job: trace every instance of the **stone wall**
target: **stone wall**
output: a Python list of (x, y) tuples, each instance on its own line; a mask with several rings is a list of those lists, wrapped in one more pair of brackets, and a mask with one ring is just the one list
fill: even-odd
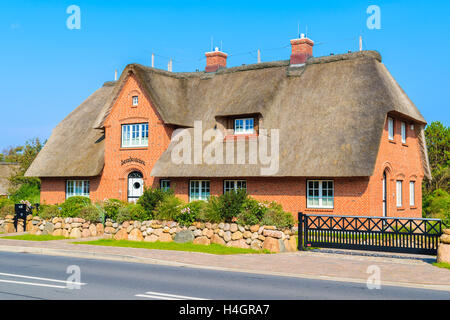
[[(204, 245), (217, 244), (233, 247), (259, 250), (264, 249), (275, 252), (297, 251), (295, 235), (294, 237), (295, 228), (279, 230), (274, 226), (241, 226), (235, 223), (203, 223), (197, 222), (188, 227), (182, 226), (176, 222), (155, 220), (147, 221), (127, 221), (120, 224), (108, 219), (104, 226), (100, 223), (92, 223), (80, 218), (54, 218), (48, 221), (36, 216), (28, 216), (26, 229), (30, 234), (62, 236), (69, 238), (84, 238), (101, 236), (108, 239), (154, 242), (176, 242), (180, 243), (191, 242)], [(0, 232), (9, 233), (16, 232), (13, 221), (13, 216), (8, 216), (4, 221), (0, 220)], [(19, 221), (17, 232), (23, 232), (23, 221)]]
[[(104, 228), (102, 223), (92, 223), (80, 218), (61, 218), (57, 217), (47, 221), (37, 216), (28, 216), (27, 218), (26, 231), (34, 235), (46, 235), (63, 236), (69, 238), (85, 238), (89, 237), (102, 236), (104, 232)], [(17, 226), (17, 231), (14, 226), (14, 216), (10, 215), (11, 216), (6, 216), (5, 220), (0, 220), (0, 232), (7, 233), (22, 232), (24, 231), (23, 224), (23, 220), (19, 220)]]
[(241, 226), (235, 223), (203, 223), (197, 222), (188, 227), (184, 227), (173, 221), (161, 221), (154, 220), (145, 222), (135, 221), (129, 221), (119, 224), (109, 221), (105, 223), (104, 237), (119, 240), (125, 240), (155, 242), (157, 241), (166, 242), (192, 242), (196, 244), (208, 245), (212, 243), (219, 244), (231, 247), (244, 248), (249, 248), (257, 250), (264, 249), (274, 252), (296, 251), (296, 240), (293, 235), (296, 230), (292, 229), (279, 230), (274, 226)]
[(440, 238), (440, 242), (439, 244), (437, 258), (437, 262), (446, 263), (450, 264), (450, 229), (444, 229), (443, 234)]

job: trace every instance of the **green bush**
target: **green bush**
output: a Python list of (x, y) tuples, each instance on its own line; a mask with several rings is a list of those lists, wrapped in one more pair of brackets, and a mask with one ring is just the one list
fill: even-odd
[(148, 220), (148, 214), (147, 212), (141, 205), (137, 204), (129, 204), (129, 205), (119, 208), (116, 221), (119, 223), (123, 223), (125, 221), (143, 221)]
[(116, 199), (108, 199), (103, 202), (102, 206), (104, 211), (105, 218), (111, 219), (116, 222), (119, 210), (119, 209), (125, 207), (126, 205), (123, 201)]
[(54, 218), (55, 217), (59, 217), (61, 216), (61, 212), (60, 208), (56, 205), (41, 205), (39, 209), (38, 215), (43, 219), (48, 220), (50, 220)]
[(268, 204), (260, 202), (253, 198), (247, 197), (248, 198), (244, 201), (241, 213), (237, 216), (237, 223), (243, 225), (254, 225), (259, 224), (268, 209)]
[(195, 211), (188, 205), (187, 205), (182, 208), (180, 213), (176, 219), (176, 220), (180, 225), (184, 226), (188, 226), (192, 225), (193, 222), (197, 220), (197, 217)]
[(15, 213), (15, 207), (13, 203), (6, 203), (0, 210), (0, 219), (4, 219), (7, 215), (14, 215)]
[(291, 213), (283, 211), (282, 206), (275, 202), (271, 202), (268, 207), (262, 218), (260, 223), (263, 225), (273, 225), (279, 228), (289, 228), (294, 226), (295, 222), (293, 217)]
[(193, 215), (197, 221), (203, 222), (207, 222), (206, 209), (208, 205), (208, 202), (197, 200), (198, 201), (193, 201), (187, 204), (185, 207), (188, 207), (191, 215)]
[(41, 202), (40, 201), (40, 186), (37, 184), (30, 184), (24, 183), (26, 184), (22, 184), (11, 196), (11, 198), (15, 203), (19, 203), (22, 200), (27, 200), (31, 203), (33, 204)]
[(231, 222), (233, 218), (237, 217), (241, 213), (243, 209), (243, 205), (246, 200), (247, 196), (246, 191), (242, 189), (237, 190), (239, 191), (233, 191), (227, 192), (219, 197), (219, 203), (221, 216), (223, 221), (227, 222)]
[(163, 199), (159, 203), (154, 211), (154, 218), (160, 220), (177, 221), (181, 213), (181, 209), (183, 208), (184, 204), (180, 199), (173, 195), (164, 195)]
[(89, 198), (80, 196), (74, 196), (76, 197), (71, 197), (67, 199), (66, 200), (61, 206), (62, 210), (61, 211), (61, 216), (64, 217), (78, 217), (79, 211), (83, 208), (88, 206), (92, 204)]
[(441, 219), (445, 227), (450, 227), (450, 194), (444, 190), (439, 189), (424, 197), (424, 204), (423, 202), (424, 211), (427, 217), (436, 218)]
[(205, 205), (204, 210), (200, 212), (199, 220), (204, 222), (219, 223), (225, 221), (222, 217), (222, 204), (219, 197), (211, 196), (208, 201)]
[(166, 191), (162, 190), (159, 188), (145, 188), (143, 195), (139, 198), (138, 203), (139, 204), (149, 213), (149, 215), (153, 214), (156, 208), (163, 200), (166, 196), (170, 196), (173, 195), (173, 191), (170, 189)]
[(82, 208), (78, 211), (78, 217), (91, 222), (101, 222), (101, 211), (96, 206), (92, 204)]
[(15, 203), (10, 199), (6, 198), (0, 198), (0, 211), (4, 206), (8, 205), (13, 204)]

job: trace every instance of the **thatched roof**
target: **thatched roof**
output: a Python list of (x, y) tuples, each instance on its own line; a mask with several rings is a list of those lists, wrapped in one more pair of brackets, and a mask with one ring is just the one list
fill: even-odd
[(9, 179), (16, 170), (18, 170), (19, 166), (18, 164), (14, 163), (0, 162), (0, 196), (2, 196), (9, 195), (9, 191), (8, 191), (10, 187)]
[[(135, 64), (127, 66), (116, 85), (104, 87), (98, 91), (62, 122), (57, 128), (27, 175), (50, 176), (92, 176), (100, 174), (103, 164), (103, 143), (94, 143), (95, 139), (101, 137), (101, 129), (123, 85), (130, 74), (135, 74), (165, 123), (191, 130), (195, 120), (201, 120), (205, 129), (214, 128), (217, 116), (224, 116), (256, 113), (262, 115), (262, 129), (280, 129), (280, 166), (276, 176), (310, 176), (319, 177), (372, 176), (387, 113), (396, 112), (420, 124), (426, 124), (425, 120), (381, 62), (381, 56), (375, 51), (362, 52), (318, 58), (310, 58), (304, 67), (289, 67), (289, 61), (270, 62), (219, 70), (214, 73), (197, 72), (191, 73), (172, 73)], [(177, 165), (171, 162), (172, 144), (157, 162), (152, 172), (152, 176), (177, 177), (244, 177), (260, 175), (260, 165)], [(80, 139), (80, 133), (89, 134), (89, 139)], [(424, 156), (424, 170), (428, 172), (428, 166)], [(67, 130), (75, 125), (78, 131)]]
[(50, 137), (34, 161), (25, 174), (27, 176), (50, 177), (71, 177), (96, 176), (102, 171), (104, 163), (104, 135), (102, 130), (94, 129), (94, 122), (106, 101), (110, 96), (114, 87), (114, 82), (106, 82), (104, 86), (96, 91), (77, 108), (55, 127)]

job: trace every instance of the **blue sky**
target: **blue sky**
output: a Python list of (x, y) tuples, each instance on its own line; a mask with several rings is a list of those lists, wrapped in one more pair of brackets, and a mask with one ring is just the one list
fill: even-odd
[[(299, 23), (301, 32), (308, 30), (308, 36), (315, 41), (314, 56), (320, 56), (358, 50), (358, 36), (363, 35), (364, 49), (377, 50), (382, 54), (384, 63), (425, 117), (429, 123), (438, 120), (450, 126), (450, 69), (449, 20), (450, 4), (446, 1), (262, 1), (169, 1), (92, 1), (26, 1), (17, 0), (0, 3), (1, 66), (0, 89), (1, 120), (0, 124), (0, 150), (11, 145), (21, 145), (28, 139), (35, 137), (46, 139), (50, 136), (52, 128), (106, 81), (113, 80), (115, 68), (120, 73), (127, 64), (136, 62), (150, 66), (152, 51), (156, 54), (156, 67), (166, 69), (169, 57), (173, 59), (173, 72), (202, 70), (205, 64), (204, 53), (211, 49), (211, 40), (229, 54), (228, 66), (256, 63), (256, 50), (260, 48), (263, 61), (288, 59), (290, 54), (289, 40), (296, 37)], [(69, 15), (65, 11), (72, 4), (81, 8), (81, 30), (69, 30), (65, 24)], [(381, 30), (368, 30), (366, 23), (369, 16), (366, 12), (369, 5), (378, 5), (381, 11)]]

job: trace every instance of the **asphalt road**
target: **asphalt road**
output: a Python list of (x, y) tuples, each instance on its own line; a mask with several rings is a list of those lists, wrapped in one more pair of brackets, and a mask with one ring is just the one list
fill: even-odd
[[(18, 253), (0, 252), (0, 300), (33, 299), (153, 299), (161, 300), (180, 299), (253, 300), (339, 299), (450, 299), (450, 292), (400, 287), (383, 286), (379, 289), (369, 290), (365, 284), (329, 281), (222, 271), (133, 263)], [(80, 278), (76, 278), (78, 267), (80, 271)], [(68, 266), (72, 266), (69, 273)]]

